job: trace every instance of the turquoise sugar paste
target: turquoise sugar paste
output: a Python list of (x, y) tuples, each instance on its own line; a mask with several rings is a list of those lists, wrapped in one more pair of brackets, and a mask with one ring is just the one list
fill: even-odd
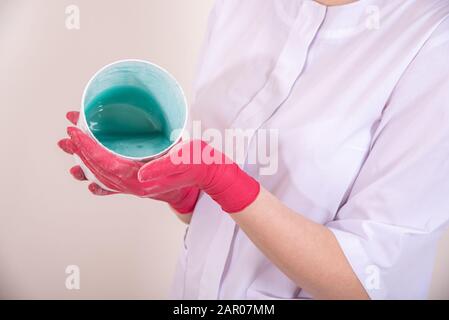
[(98, 142), (108, 149), (122, 156), (134, 158), (147, 158), (160, 153), (170, 147), (173, 142), (170, 138), (173, 130), (182, 129), (185, 121), (186, 113), (185, 100), (182, 91), (173, 78), (156, 66), (138, 61), (125, 61), (118, 64), (114, 64), (97, 74), (88, 87), (84, 101), (84, 112), (87, 126)]
[(132, 157), (144, 157), (147, 155), (157, 154), (170, 146), (171, 142), (169, 129), (162, 108), (159, 104), (148, 92), (136, 87), (130, 86), (116, 86), (107, 89), (96, 96), (86, 107), (85, 111), (87, 123), (89, 128), (98, 141), (107, 148), (121, 155)]

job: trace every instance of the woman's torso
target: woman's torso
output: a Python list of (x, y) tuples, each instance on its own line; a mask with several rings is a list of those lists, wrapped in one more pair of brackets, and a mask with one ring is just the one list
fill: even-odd
[[(311, 0), (271, 1), (226, 1), (217, 2), (211, 18), (195, 86), (195, 99), (191, 109), (192, 120), (200, 120), (202, 129), (218, 129), (221, 133), (230, 128), (255, 129), (244, 152), (253, 156), (267, 135), (272, 149), (268, 157), (264, 148), (259, 151), (266, 155), (258, 158), (270, 163), (251, 163), (247, 157), (242, 166), (266, 188), (280, 199), (285, 205), (315, 221), (323, 224), (334, 219), (339, 208), (344, 202), (368, 154), (384, 109), (400, 78), (435, 28), (448, 13), (448, 7), (441, 1), (364, 0), (343, 6), (327, 8)], [(173, 288), (173, 296), (179, 298), (288, 298), (309, 297), (303, 292), (265, 257), (225, 213), (207, 196), (202, 195), (195, 210), (185, 241)]]

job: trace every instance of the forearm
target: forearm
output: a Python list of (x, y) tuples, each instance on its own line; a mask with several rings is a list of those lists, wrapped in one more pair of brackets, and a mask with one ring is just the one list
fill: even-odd
[(244, 210), (230, 215), (247, 235), (264, 254), (300, 287), (311, 294), (315, 299), (368, 299), (369, 297), (352, 269), (332, 232), (327, 228), (310, 220), (286, 207), (270, 193), (262, 188), (256, 200)]

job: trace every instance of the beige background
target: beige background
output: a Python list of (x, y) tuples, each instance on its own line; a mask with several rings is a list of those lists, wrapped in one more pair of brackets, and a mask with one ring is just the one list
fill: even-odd
[[(124, 58), (139, 58), (154, 61), (169, 70), (180, 82), (189, 96), (195, 65), (212, 0), (72, 0), (0, 0), (0, 127), (2, 155), (0, 159), (0, 298), (166, 298), (185, 227), (161, 203), (124, 196), (101, 198), (89, 195), (85, 183), (77, 183), (66, 173), (74, 161), (57, 149), (56, 143), (65, 133), (66, 122), (63, 117), (68, 109), (78, 109), (83, 86), (96, 70), (107, 63)], [(449, 298), (449, 232), (441, 243), (430, 298)], [(72, 263), (81, 267), (81, 290), (70, 291), (65, 288), (65, 268)], [(70, 4), (77, 4), (81, 11), (81, 29), (69, 31), (65, 26), (65, 7)]]

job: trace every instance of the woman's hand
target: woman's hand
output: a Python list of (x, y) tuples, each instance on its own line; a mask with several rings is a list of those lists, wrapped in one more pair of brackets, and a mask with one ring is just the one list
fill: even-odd
[(177, 144), (167, 155), (146, 164), (139, 170), (138, 177), (142, 183), (149, 183), (153, 186), (151, 192), (160, 192), (163, 190), (174, 190), (178, 188), (198, 188), (202, 190), (210, 196), (221, 206), (223, 210), (229, 213), (237, 212), (242, 210), (251, 204), (256, 198), (259, 193), (260, 187), (259, 183), (239, 168), (239, 166), (220, 152), (201, 140), (195, 140)]
[[(102, 184), (111, 189), (116, 191), (105, 190), (96, 183), (89, 184), (89, 190), (96, 195), (109, 195), (121, 193), (134, 195), (140, 197), (146, 197), (166, 202), (179, 213), (191, 213), (195, 206), (199, 193), (199, 189), (193, 186), (183, 187), (171, 187), (165, 190), (161, 185), (157, 185), (157, 192), (154, 190), (155, 186), (152, 182), (141, 182), (137, 179), (137, 175), (143, 163), (119, 157), (109, 152), (103, 148), (91, 138), (76, 127), (69, 127), (67, 131), (70, 137), (59, 141), (58, 144), (62, 150), (70, 154), (76, 154)], [(74, 166), (69, 170), (73, 177), (78, 180), (87, 180), (81, 166)], [(72, 124), (76, 125), (79, 117), (79, 112), (69, 112), (66, 117)]]

